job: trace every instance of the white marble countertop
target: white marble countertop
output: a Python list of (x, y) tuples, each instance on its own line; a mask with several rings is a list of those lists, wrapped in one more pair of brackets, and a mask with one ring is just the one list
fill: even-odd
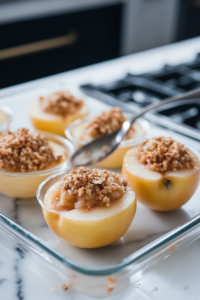
[[(60, 74), (39, 80), (9, 88), (4, 89), (0, 91), (0, 102), (8, 105), (14, 110), (15, 116), (23, 113), (23, 118), (15, 118), (10, 129), (15, 129), (21, 126), (31, 127), (28, 115), (28, 109), (33, 98), (48, 90), (62, 89), (69, 86), (76, 89), (79, 84), (90, 82), (97, 83), (101, 83), (114, 80), (123, 76), (127, 71), (137, 73), (146, 72), (158, 69), (166, 63), (173, 64), (189, 61), (194, 58), (197, 52), (200, 51), (200, 37), (190, 40), (148, 51), (83, 68)], [(21, 251), (11, 245), (0, 236), (0, 300), (12, 300), (53, 299), (88, 299), (84, 296), (77, 295), (73, 290), (63, 291), (60, 286), (60, 282), (45, 270), (35, 265), (34, 261), (22, 254)], [(152, 224), (151, 228), (146, 224), (140, 222), (139, 218), (135, 217), (134, 226), (138, 229), (136, 239), (139, 243), (136, 247), (141, 248), (143, 239), (152, 241), (152, 232), (156, 233), (153, 239), (174, 228), (179, 225), (184, 223), (200, 211), (197, 200), (200, 194), (199, 190), (195, 197), (189, 202), (185, 208), (174, 215), (174, 212), (170, 213), (170, 217), (165, 215), (161, 216), (165, 222), (161, 222), (160, 215), (150, 211), (138, 204), (138, 211)], [(0, 203), (0, 208), (1, 212), (22, 226), (43, 238), (47, 236), (47, 228), (42, 216), (39, 206), (35, 204), (35, 200), (31, 199), (28, 204), (24, 200), (8, 198), (1, 196)], [(126, 246), (127, 255), (131, 253), (130, 243), (132, 239), (130, 230), (123, 239)], [(94, 100), (89, 99), (94, 110), (102, 110), (106, 105)], [(199, 144), (186, 138), (181, 139), (186, 143), (199, 148)], [(137, 295), (134, 299), (154, 299), (154, 296), (145, 296), (146, 298)], [(191, 299), (198, 299), (197, 292), (188, 294)], [(55, 247), (56, 240), (52, 238), (48, 231), (49, 236), (47, 238)], [(70, 255), (78, 258), (79, 252), (75, 250)], [(123, 299), (131, 299), (135, 296), (134, 292)], [(154, 127), (155, 132), (159, 134), (161, 129)], [(28, 218), (24, 215), (31, 211), (31, 213)], [(184, 297), (182, 292), (181, 299), (189, 299)], [(179, 138), (179, 135), (172, 133), (175, 137)], [(165, 131), (166, 135), (170, 131)], [(37, 220), (37, 226), (34, 225)], [(31, 90), (31, 98), (29, 95)]]

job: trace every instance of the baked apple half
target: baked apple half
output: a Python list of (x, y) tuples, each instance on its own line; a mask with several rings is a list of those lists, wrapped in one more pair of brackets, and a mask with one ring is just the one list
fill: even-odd
[[(127, 118), (123, 113), (122, 109), (118, 107), (114, 107), (108, 111), (104, 111), (99, 115), (91, 119), (87, 119), (75, 121), (67, 128), (65, 132), (68, 139), (73, 143), (75, 147), (79, 147), (85, 145), (85, 144), (106, 134), (110, 134), (115, 131), (121, 128), (123, 124), (127, 119)], [(137, 123), (132, 124), (128, 132), (119, 146), (115, 151), (102, 161), (96, 165), (97, 167), (110, 169), (121, 168), (122, 166), (124, 154), (135, 145), (141, 143), (144, 139), (145, 134), (148, 127), (148, 123), (144, 120), (139, 119)], [(103, 151), (107, 152), (109, 148), (105, 145), (102, 149)]]
[(200, 162), (197, 156), (183, 145), (175, 141), (171, 138), (163, 137), (159, 137), (147, 140), (139, 146), (133, 148), (126, 153), (123, 163), (123, 175), (126, 175), (129, 182), (130, 187), (135, 191), (138, 201), (152, 209), (162, 211), (168, 211), (178, 209), (188, 201), (194, 193), (199, 183), (200, 171)]
[(43, 206), (43, 212), (45, 220), (52, 231), (61, 238), (70, 244), (78, 247), (87, 248), (96, 248), (108, 245), (120, 238), (128, 229), (134, 217), (136, 209), (136, 199), (135, 194), (129, 186), (127, 181), (122, 175), (102, 170), (81, 167), (65, 175), (62, 180), (55, 183), (48, 189), (44, 197)]
[(79, 99), (74, 96), (68, 91), (62, 91), (60, 92), (56, 92), (49, 95), (43, 96), (38, 99), (34, 102), (32, 104), (30, 111), (30, 115), (31, 121), (35, 129), (40, 130), (46, 131), (63, 136), (64, 136), (64, 131), (69, 124), (75, 120), (85, 117), (88, 113), (88, 108), (82, 99)]

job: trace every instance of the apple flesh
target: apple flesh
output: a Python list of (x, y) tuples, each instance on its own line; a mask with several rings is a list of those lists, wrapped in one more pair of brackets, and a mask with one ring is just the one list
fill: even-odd
[(96, 206), (87, 212), (84, 208), (68, 210), (65, 209), (58, 211), (52, 209), (52, 203), (58, 199), (58, 191), (60, 182), (56, 182), (47, 192), (44, 199), (44, 204), (43, 211), (44, 217), (48, 225), (53, 232), (62, 239), (74, 246), (84, 248), (96, 248), (105, 246), (110, 244), (117, 240), (122, 236), (123, 236), (129, 227), (134, 217), (136, 209), (136, 199), (135, 194), (129, 186), (124, 195), (112, 203), (110, 207), (100, 206)]
[(39, 100), (38, 100), (34, 102), (33, 103), (30, 110), (30, 118), (33, 125), (35, 129), (49, 132), (60, 135), (65, 137), (64, 131), (68, 126), (70, 123), (80, 118), (81, 118), (85, 117), (88, 113), (88, 108), (86, 104), (84, 104), (82, 108), (75, 113), (73, 114), (68, 115), (64, 117), (58, 115), (45, 112), (41, 109)]
[(138, 152), (138, 147), (135, 147), (127, 152), (124, 158), (123, 165), (123, 169), (122, 173), (127, 176), (127, 179), (131, 188), (135, 191), (138, 201), (150, 208), (154, 210), (163, 211), (169, 211), (174, 210), (179, 208), (183, 205), (191, 198), (195, 191), (199, 183), (200, 173), (200, 163), (198, 157), (190, 151), (190, 154), (193, 158), (195, 162), (195, 166), (193, 169), (189, 169), (174, 171), (170, 171), (163, 173), (161, 173), (149, 170), (146, 166), (142, 164), (137, 160), (136, 156)]

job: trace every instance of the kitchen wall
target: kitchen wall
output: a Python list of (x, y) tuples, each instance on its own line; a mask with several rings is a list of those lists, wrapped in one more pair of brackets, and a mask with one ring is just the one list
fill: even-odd
[(178, 15), (180, 3), (180, 0), (132, 0), (126, 1), (125, 12), (124, 33), (122, 47), (122, 54), (128, 54), (164, 45), (168, 44), (176, 40), (176, 33), (178, 21)]

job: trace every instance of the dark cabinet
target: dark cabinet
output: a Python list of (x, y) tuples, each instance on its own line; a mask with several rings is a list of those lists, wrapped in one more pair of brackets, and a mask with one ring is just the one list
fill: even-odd
[(187, 39), (195, 37), (200, 35), (200, 0), (180, 0), (180, 6), (178, 22), (177, 39), (178, 41)]
[(118, 57), (120, 52), (120, 38), (122, 10), (123, 6), (120, 4), (113, 5), (70, 13), (65, 13), (57, 15), (13, 23), (0, 26), (0, 88), (9, 86), (65, 71)]

